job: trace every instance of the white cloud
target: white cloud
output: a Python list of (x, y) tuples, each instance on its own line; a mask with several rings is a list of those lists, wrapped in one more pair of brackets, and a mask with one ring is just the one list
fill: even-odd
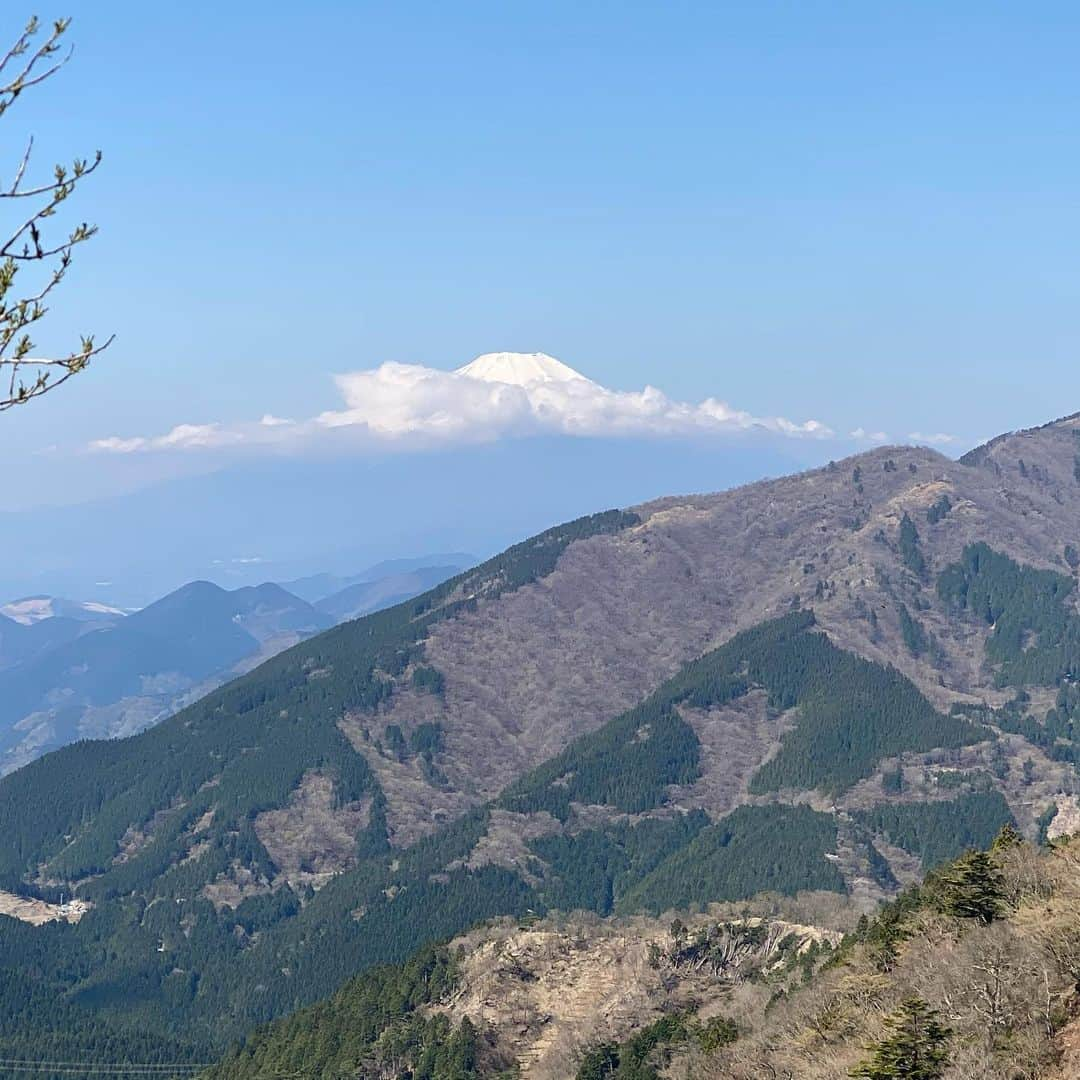
[(218, 423), (200, 425), (180, 424), (162, 436), (122, 438), (113, 436), (91, 442), (90, 449), (125, 454), (148, 450), (160, 450), (221, 447), (243, 442), (244, 436), (240, 431), (224, 428)]
[(127, 439), (114, 436), (92, 440), (89, 445), (90, 450), (104, 451), (115, 453), (130, 453), (148, 448), (148, 440), (141, 437), (127, 438)]
[(868, 431), (862, 427), (858, 427), (849, 433), (851, 439), (858, 442), (887, 443), (889, 439), (888, 433), (881, 431)]
[(94, 450), (118, 453), (208, 448), (235, 445), (285, 445), (311, 441), (346, 432), (383, 447), (490, 441), (508, 437), (547, 433), (574, 436), (706, 436), (758, 431), (793, 438), (831, 438), (835, 432), (818, 420), (793, 421), (783, 417), (758, 417), (713, 397), (696, 404), (673, 400), (652, 385), (635, 392), (608, 389), (543, 354), (488, 354), (455, 372), (391, 362), (372, 369), (335, 376), (343, 407), (323, 412), (307, 421), (293, 421), (266, 414), (259, 422), (234, 425), (180, 425), (161, 437), (101, 438), (90, 445)]
[(519, 377), (512, 362), (479, 378), (466, 369), (450, 372), (388, 362), (373, 370), (341, 375), (336, 380), (347, 408), (321, 414), (316, 422), (327, 427), (362, 426), (378, 436), (392, 440), (415, 436), (439, 439), (487, 440), (509, 435), (548, 433), (584, 436), (611, 435), (680, 435), (762, 429), (795, 436), (821, 436), (832, 432), (814, 419), (798, 425), (783, 418), (758, 418), (711, 397), (697, 406), (672, 400), (653, 386), (632, 392), (610, 390), (573, 372), (563, 377)]
[(907, 436), (911, 441), (922, 444), (931, 445), (946, 445), (957, 441), (957, 437), (953, 435), (944, 433), (938, 433), (928, 434), (917, 432), (912, 432)]

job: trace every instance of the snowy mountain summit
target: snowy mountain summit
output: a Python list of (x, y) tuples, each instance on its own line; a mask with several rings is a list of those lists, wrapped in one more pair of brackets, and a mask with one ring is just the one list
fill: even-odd
[(0, 605), (0, 614), (22, 625), (30, 625), (53, 617), (63, 617), (84, 622), (111, 621), (126, 615), (125, 611), (107, 604), (91, 601), (73, 601), (53, 596), (39, 595), (24, 598)]
[(486, 382), (494, 382), (520, 386), (530, 386), (539, 383), (566, 382), (578, 380), (584, 383), (590, 381), (573, 369), (547, 354), (539, 353), (496, 352), (481, 355), (465, 366), (457, 369), (456, 374)]

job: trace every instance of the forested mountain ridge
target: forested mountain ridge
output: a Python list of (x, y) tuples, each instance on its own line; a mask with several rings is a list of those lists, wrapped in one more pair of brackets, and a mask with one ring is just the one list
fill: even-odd
[(0, 919), (0, 942), (17, 1008), (1, 1016), (0, 1038), (22, 1047), (38, 1000), (64, 1003), (48, 1020), (56, 1059), (78, 1048), (104, 1023), (120, 1043), (155, 1030), (204, 1055), (251, 1026), (325, 994), (370, 963), (402, 960), (419, 941), (447, 937), (491, 915), (585, 908), (602, 915), (809, 889), (846, 893), (866, 911), (936, 861), (988, 840), (1010, 819), (1034, 839), (1075, 813), (1074, 729), (1080, 512), (1076, 420), (996, 441), (966, 465), (921, 448), (885, 448), (820, 470), (716, 495), (673, 498), (560, 526), (407, 603), (311, 638), (136, 739), (68, 747), (0, 781), (0, 809), (11, 840), (0, 855), (0, 888), (49, 896), (73, 890), (94, 907), (78, 926), (24, 927)]
[(444, 944), (423, 949), (403, 965), (382, 967), (351, 980), (327, 1000), (257, 1031), (205, 1075), (207, 1080), (267, 1080), (284, 1075), (465, 1080), (514, 1077), (529, 1080), (657, 1080), (666, 1076), (708, 1080), (817, 1080), (935, 1078), (942, 1080), (1069, 1080), (1080, 1067), (1077, 973), (1080, 937), (1080, 865), (1075, 837), (1040, 851), (1005, 828), (986, 851), (971, 852), (943, 866), (870, 919), (820, 894), (711, 905), (707, 910), (601, 920), (581, 914), (491, 922)]

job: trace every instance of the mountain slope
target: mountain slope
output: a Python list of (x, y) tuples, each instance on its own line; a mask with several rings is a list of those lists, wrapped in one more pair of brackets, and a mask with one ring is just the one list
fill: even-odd
[(24, 624), (0, 614), (0, 670), (18, 665), (71, 641), (91, 628), (85, 621), (58, 616)]
[[(256, 1080), (295, 1070), (311, 1075), (391, 1075), (404, 1064), (418, 1076), (476, 1078), (516, 1075), (528, 1080), (687, 1076), (734, 1080), (768, 1077), (835, 1080), (850, 1076), (897, 1027), (888, 1023), (914, 998), (939, 1015), (943, 1080), (999, 1080), (1003, 1077), (1072, 1078), (1079, 1065), (1076, 976), (1080, 874), (1075, 840), (1041, 853), (1003, 833), (989, 856), (944, 867), (920, 889), (910, 890), (873, 920), (856, 923), (850, 906), (826, 910), (818, 896), (713, 907), (676, 918), (572, 919), (492, 923), (439, 947), (427, 947), (400, 967), (383, 967), (352, 980), (331, 998), (253, 1034), (206, 1075), (209, 1080)], [(431, 1065), (434, 1047), (464, 1046), (470, 1051), (464, 1061)], [(977, 918), (964, 904), (977, 893), (991, 900), (992, 919)], [(983, 867), (987, 892), (977, 892), (971, 867)], [(873, 1076), (909, 1075), (882, 1070)]]
[[(959, 560), (967, 543), (995, 537), (997, 549), (1023, 563), (1067, 571), (1066, 548), (1076, 539), (1080, 488), (1073, 474), (1075, 436), (1070, 428), (1052, 428), (1040, 436), (1056, 448), (1036, 477), (1022, 475), (1014, 461), (1000, 466), (1007, 483), (989, 468), (972, 469), (922, 449), (881, 450), (829, 469), (710, 496), (665, 500), (637, 509), (644, 523), (615, 542), (574, 546), (542, 586), (508, 595), (464, 618), (433, 628), (424, 655), (446, 680), (443, 696), (400, 692), (379, 717), (379, 728), (395, 725), (407, 734), (422, 724), (439, 723), (443, 731), (442, 772), (449, 782), (441, 789), (378, 753), (376, 728), (347, 721), (345, 727), (388, 791), (390, 829), (403, 843), (426, 833), (441, 816), (461, 811), (461, 790), (492, 797), (530, 764), (556, 753), (573, 737), (632, 705), (683, 663), (732, 634), (789, 610), (794, 603), (812, 605), (819, 624), (833, 642), (873, 661), (897, 666), (939, 709), (962, 703), (1002, 703), (1006, 697), (984, 666), (982, 628), (957, 618), (934, 594), (933, 573)], [(918, 575), (905, 564), (898, 534), (905, 513), (916, 522), (924, 570)], [(915, 656), (905, 641), (903, 613), (933, 645)], [(948, 495), (953, 511), (931, 524), (926, 515)]]
[[(545, 533), (407, 603), (308, 640), (144, 735), (123, 742), (69, 747), (0, 782), (0, 806), (12, 840), (0, 857), (3, 886), (13, 891), (71, 889), (94, 906), (70, 936), (91, 959), (89, 975), (59, 957), (32, 977), (98, 1018), (142, 1016), (151, 1028), (215, 1047), (249, 1025), (314, 999), (373, 962), (403, 959), (419, 941), (449, 936), (488, 916), (582, 906), (601, 913), (813, 887), (838, 890), (866, 911), (920, 874), (927, 850), (955, 854), (923, 807), (944, 804), (954, 837), (976, 836), (1010, 816), (1033, 838), (1058, 808), (1075, 809), (1076, 546), (1080, 523), (1076, 420), (999, 440), (966, 466), (921, 448), (882, 449), (828, 468), (717, 495), (675, 498), (581, 520)], [(0, 923), (0, 946), (26, 947)], [(762, 838), (773, 836), (786, 858), (772, 860)]]
[[(71, 620), (47, 617), (23, 628), (23, 661), (0, 672), (0, 769), (7, 772), (47, 749), (85, 736), (126, 734), (141, 729), (172, 710), (215, 677), (222, 682), (243, 660), (273, 651), (331, 625), (333, 620), (273, 584), (228, 592), (208, 582), (195, 582), (112, 624), (87, 632), (71, 633)], [(47, 646), (30, 653), (25, 640), (49, 636)]]
[(383, 607), (393, 606), (437, 586), (460, 572), (460, 567), (456, 565), (433, 565), (420, 567), (414, 570), (387, 574), (373, 581), (356, 582), (317, 600), (314, 605), (316, 609), (330, 616), (337, 622), (359, 618)]
[[(285, 648), (339, 622), (394, 605), (429, 588), (458, 572), (456, 566), (420, 566), (413, 570), (402, 569), (416, 560), (401, 560), (402, 566), (385, 565), (361, 575), (365, 580), (333, 593), (338, 579), (326, 574), (300, 583), (310, 591), (326, 586), (332, 593), (314, 606), (272, 582), (228, 591), (206, 582), (193, 582), (134, 614), (110, 616), (98, 606), (78, 605), (45, 597), (7, 605), (20, 621), (0, 615), (0, 776), (52, 749), (80, 738), (125, 736), (140, 731)], [(74, 612), (73, 618), (53, 611)]]
[[(354, 585), (377, 585), (380, 580), (414, 572), (427, 573), (432, 567), (451, 567), (458, 572), (476, 564), (477, 558), (464, 553), (448, 553), (415, 557), (392, 559), (378, 563), (357, 574), (344, 576), (324, 572), (280, 583), (285, 590), (313, 604)], [(430, 587), (439, 582), (432, 582)]]

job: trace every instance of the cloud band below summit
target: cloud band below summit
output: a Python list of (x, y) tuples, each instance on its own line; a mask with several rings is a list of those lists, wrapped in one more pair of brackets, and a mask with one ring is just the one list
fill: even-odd
[(354, 432), (386, 447), (486, 441), (537, 434), (604, 437), (687, 437), (761, 431), (791, 437), (816, 438), (833, 436), (832, 430), (816, 419), (796, 422), (780, 417), (756, 417), (712, 396), (698, 404), (675, 401), (651, 385), (639, 391), (610, 390), (544, 354), (490, 353), (455, 371), (389, 362), (374, 369), (343, 374), (334, 378), (345, 406), (297, 423), (267, 416), (257, 423), (233, 425), (180, 425), (163, 436), (100, 439), (91, 444), (93, 449), (123, 453), (230, 446), (302, 443), (335, 432)]

